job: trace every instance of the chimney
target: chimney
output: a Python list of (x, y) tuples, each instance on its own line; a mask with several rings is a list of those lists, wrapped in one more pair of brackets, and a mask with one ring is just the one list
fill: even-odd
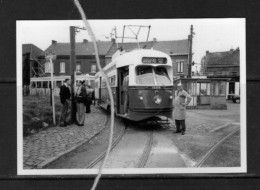
[(230, 52), (233, 52), (235, 50), (232, 48), (231, 47)]
[(116, 42), (115, 38), (111, 38), (111, 42), (114, 43)]
[(83, 43), (87, 43), (89, 41), (87, 39), (83, 39)]
[(209, 54), (209, 51), (206, 51), (206, 55)]
[(157, 40), (157, 38), (153, 38), (153, 42), (156, 42)]
[(56, 44), (57, 42), (58, 41), (52, 40), (52, 44)]

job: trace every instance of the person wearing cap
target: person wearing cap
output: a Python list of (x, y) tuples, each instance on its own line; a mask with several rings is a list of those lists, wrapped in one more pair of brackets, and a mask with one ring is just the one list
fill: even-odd
[(184, 90), (181, 83), (178, 83), (177, 85), (177, 89), (175, 92), (174, 108), (173, 117), (175, 120), (176, 129), (175, 133), (182, 133), (182, 135), (184, 135), (186, 130), (186, 126), (185, 122), (186, 116), (186, 105), (188, 105), (189, 104), (191, 100), (191, 96)]

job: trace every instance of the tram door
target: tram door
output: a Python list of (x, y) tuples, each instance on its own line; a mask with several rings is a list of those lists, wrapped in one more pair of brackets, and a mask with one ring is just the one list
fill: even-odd
[(125, 97), (125, 93), (123, 85), (124, 78), (126, 74), (126, 71), (128, 74), (128, 66), (126, 67), (119, 68), (117, 72), (118, 72), (118, 89), (117, 94), (118, 92), (117, 97), (118, 97), (117, 102), (117, 113), (120, 114), (124, 114), (124, 107)]

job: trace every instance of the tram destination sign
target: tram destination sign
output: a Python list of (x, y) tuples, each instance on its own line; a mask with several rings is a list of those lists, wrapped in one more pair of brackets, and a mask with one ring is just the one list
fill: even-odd
[(143, 57), (142, 59), (142, 63), (147, 63), (150, 64), (148, 63), (153, 64), (166, 64), (167, 62), (167, 58), (163, 57)]

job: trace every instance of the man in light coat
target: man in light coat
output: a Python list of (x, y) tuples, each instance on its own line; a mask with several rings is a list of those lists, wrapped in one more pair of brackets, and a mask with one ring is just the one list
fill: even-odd
[(177, 90), (175, 92), (174, 108), (173, 117), (175, 119), (176, 131), (175, 133), (180, 133), (181, 131), (182, 135), (184, 135), (186, 130), (186, 126), (185, 122), (186, 116), (186, 105), (188, 105), (189, 104), (191, 100), (191, 97), (185, 90), (184, 91), (181, 83), (180, 82), (177, 86)]

